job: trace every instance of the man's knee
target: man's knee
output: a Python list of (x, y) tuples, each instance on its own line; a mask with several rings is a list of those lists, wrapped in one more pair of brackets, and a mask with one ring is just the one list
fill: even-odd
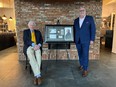
[(35, 52), (41, 53), (41, 50), (40, 49)]
[(34, 51), (32, 47), (30, 45), (27, 49), (27, 54), (31, 54), (35, 52)]
[(40, 54), (41, 56), (41, 50), (40, 49), (36, 51), (35, 50), (36, 54)]

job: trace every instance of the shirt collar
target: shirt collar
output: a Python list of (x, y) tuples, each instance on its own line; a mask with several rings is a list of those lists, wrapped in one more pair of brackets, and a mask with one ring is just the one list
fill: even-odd
[(34, 30), (32, 29), (29, 30), (32, 32), (34, 32)]
[(79, 19), (85, 19), (86, 16), (85, 16), (82, 18), (79, 17)]

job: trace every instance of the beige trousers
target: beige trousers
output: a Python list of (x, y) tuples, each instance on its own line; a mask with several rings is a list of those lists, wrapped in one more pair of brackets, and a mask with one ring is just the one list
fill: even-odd
[(40, 49), (36, 51), (34, 51), (33, 47), (29, 46), (31, 47), (28, 47), (27, 51), (27, 55), (29, 59), (29, 62), (32, 68), (32, 70), (34, 74), (34, 76), (40, 75), (41, 74), (40, 70), (41, 64), (41, 50)]

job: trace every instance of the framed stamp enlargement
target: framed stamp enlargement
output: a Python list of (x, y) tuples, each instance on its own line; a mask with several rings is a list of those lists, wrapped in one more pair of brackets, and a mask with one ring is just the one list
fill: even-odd
[(73, 25), (45, 25), (45, 42), (47, 43), (51, 43), (54, 42), (52, 43), (56, 42), (54, 43), (59, 42), (74, 42), (74, 38)]

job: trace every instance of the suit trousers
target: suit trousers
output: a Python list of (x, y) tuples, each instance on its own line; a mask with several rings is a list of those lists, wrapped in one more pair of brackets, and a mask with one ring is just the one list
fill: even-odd
[(40, 75), (41, 74), (40, 70), (41, 64), (41, 50), (40, 49), (36, 51), (34, 51), (33, 47), (29, 46), (27, 49), (27, 55), (29, 59), (29, 62), (32, 68), (32, 70), (34, 74), (34, 76)]
[(88, 69), (89, 55), (89, 49), (90, 43), (82, 43), (78, 42), (80, 43), (76, 43), (77, 51), (78, 49), (79, 60), (80, 66), (82, 66), (84, 70), (87, 70)]

